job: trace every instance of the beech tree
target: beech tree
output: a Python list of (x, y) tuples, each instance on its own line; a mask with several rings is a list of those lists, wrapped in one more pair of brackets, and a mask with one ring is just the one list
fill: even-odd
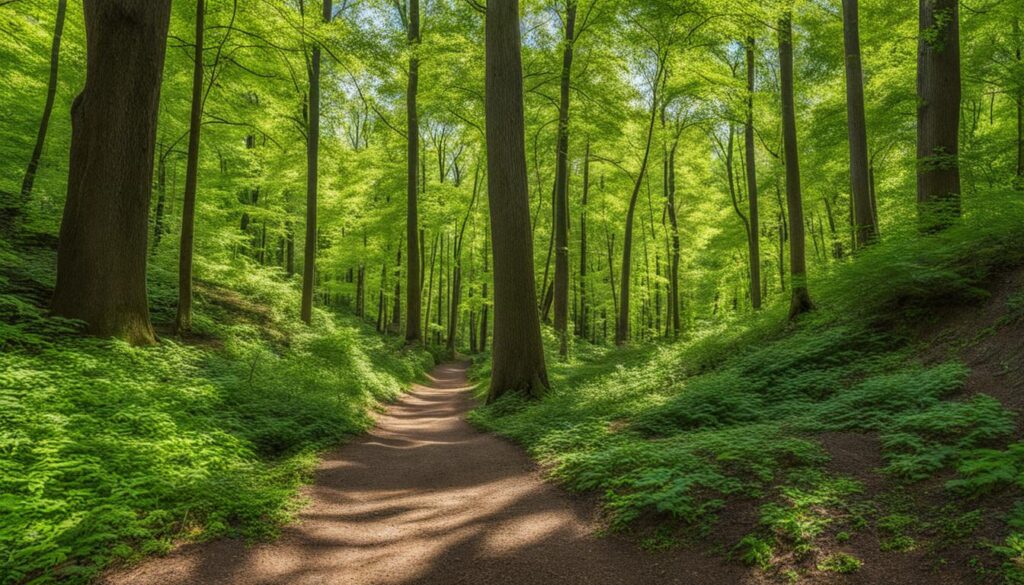
[(51, 308), (55, 315), (84, 321), (89, 333), (123, 338), (134, 344), (149, 344), (156, 341), (147, 303), (146, 270), (148, 225), (147, 220), (152, 183), (156, 124), (170, 13), (170, 0), (84, 0), (87, 48), (87, 82), (72, 106), (72, 133), (67, 199), (61, 224), (57, 265), (57, 277)]
[(878, 231), (870, 191), (868, 149), (864, 103), (864, 86), (860, 45), (858, 0), (842, 0), (844, 35), (846, 88), (850, 158), (851, 192), (854, 213), (855, 245), (862, 248), (878, 239)]
[(555, 255), (555, 269), (553, 287), (554, 327), (560, 339), (559, 348), (560, 355), (566, 357), (568, 351), (567, 347), (569, 300), (569, 243), (568, 239), (569, 215), (568, 184), (569, 119), (570, 111), (570, 90), (574, 45), (576, 37), (577, 0), (565, 0), (564, 31), (564, 40), (560, 87), (557, 153), (553, 220)]
[(492, 402), (510, 391), (537, 399), (549, 386), (541, 337), (536, 297), (526, 169), (519, 13), (519, 0), (489, 1), (486, 8), (486, 86), (485, 95), (488, 193), (490, 206), (494, 291), (494, 322), (491, 381), (487, 401)]
[(54, 30), (50, 56), (50, 65), (46, 99), (36, 138), (35, 144), (21, 186), (21, 206), (25, 205), (30, 198), (38, 169), (56, 96), (59, 66), (60, 49), (67, 9), (67, 0), (58, 0)]
[(410, 52), (407, 95), (407, 202), (406, 233), (407, 250), (406, 287), (406, 342), (415, 343), (422, 341), (421, 318), (422, 278), (419, 243), (420, 238), (417, 200), (419, 191), (418, 180), (419, 154), (419, 126), (417, 106), (417, 97), (419, 78), (419, 59), (418, 54), (420, 39), (420, 15), (419, 0), (408, 0), (407, 32)]
[(787, 13), (779, 22), (778, 31), (782, 112), (786, 193), (790, 247), (790, 271), (792, 283), (790, 310), (790, 319), (810, 310), (812, 306), (806, 280), (806, 260), (805, 227), (798, 152), (794, 88), (792, 28), (791, 14)]
[(761, 267), (760, 246), (759, 197), (756, 167), (756, 138), (753, 118), (754, 110), (754, 94), (756, 86), (756, 65), (755, 40), (748, 36), (745, 47), (747, 101), (746, 105), (746, 122), (744, 126), (745, 166), (749, 213), (748, 246), (750, 280), (749, 287), (752, 308), (756, 310), (761, 308), (762, 300), (760, 278)]
[[(301, 319), (307, 324), (311, 323), (314, 288), (315, 284), (315, 270), (317, 250), (317, 218), (319, 167), (320, 119), (320, 101), (321, 49), (319, 42), (315, 40), (307, 67), (309, 81), (307, 143), (307, 181), (306, 226), (301, 311)], [(332, 15), (332, 0), (323, 0), (323, 22), (330, 22)]]
[(199, 144), (202, 123), (203, 89), (205, 0), (196, 0), (196, 14), (193, 77), (192, 98), (186, 175), (179, 257), (179, 295), (176, 322), (176, 329), (179, 334), (190, 331), (192, 316), (192, 263), (194, 232), (195, 204), (198, 176)]
[(948, 226), (954, 217), (959, 216), (961, 188), (960, 180), (959, 141), (961, 93), (959, 30), (959, 0), (919, 0), (919, 19), (917, 90), (918, 97), (917, 120), (917, 197), (919, 208), (919, 218), (923, 231), (935, 231)]

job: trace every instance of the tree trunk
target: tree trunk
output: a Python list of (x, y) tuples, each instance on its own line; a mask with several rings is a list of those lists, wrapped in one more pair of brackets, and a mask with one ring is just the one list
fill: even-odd
[(483, 279), (482, 292), (481, 315), (479, 342), (479, 349), (482, 352), (487, 350), (489, 307), (488, 300), (489, 286), (491, 278), (489, 270), (488, 260), (489, 256), (488, 235), (489, 231), (485, 228), (484, 248), (482, 256), (483, 258)]
[(756, 66), (755, 57), (755, 42), (753, 38), (748, 38), (746, 49), (747, 81), (747, 117), (744, 131), (745, 145), (746, 175), (749, 215), (748, 252), (749, 256), (750, 288), (751, 305), (754, 310), (760, 309), (762, 304), (760, 285), (760, 235), (758, 189), (756, 170), (756, 156), (755, 133), (753, 122), (753, 97), (755, 89)]
[(408, 41), (411, 54), (409, 64), (409, 75), (407, 93), (407, 145), (408, 151), (407, 174), (407, 216), (406, 221), (407, 259), (406, 308), (407, 314), (405, 338), (407, 343), (413, 344), (422, 342), (421, 318), (422, 314), (422, 280), (420, 260), (418, 214), (418, 201), (419, 131), (417, 104), (417, 96), (419, 75), (420, 13), (419, 0), (409, 0), (408, 29)]
[(437, 255), (437, 251), (440, 234), (435, 236), (432, 246), (430, 261), (429, 277), (426, 292), (426, 309), (424, 319), (424, 327), (423, 331), (424, 339), (429, 341), (429, 336), (430, 314), (432, 305), (431, 301), (433, 293), (435, 263)]
[[(1019, 85), (1015, 100), (1016, 104), (1017, 126), (1017, 157), (1016, 180), (1018, 189), (1024, 190), (1024, 85)], [(1015, 55), (1018, 67), (1019, 69), (1024, 63), (1024, 37), (1022, 37), (1020, 18), (1018, 17), (1013, 20), (1013, 33), (1015, 45)]]
[(15, 209), (13, 213), (20, 215), (23, 211), (22, 207), (30, 201), (31, 194), (42, 153), (55, 100), (58, 80), (59, 56), (68, 0), (58, 0), (54, 34), (51, 47), (50, 66), (47, 94), (42, 117), (40, 123), (35, 144), (21, 187), (21, 207)]
[(205, 0), (196, 0), (196, 16), (192, 97), (186, 171), (186, 178), (182, 212), (182, 226), (180, 239), (179, 260), (178, 305), (175, 326), (176, 331), (179, 335), (191, 331), (192, 323), (192, 274), (195, 212), (198, 172), (198, 167), (203, 101), (203, 61), (204, 39)]
[(452, 295), (451, 300), (448, 330), (448, 337), (446, 347), (449, 354), (454, 356), (457, 344), (458, 320), (458, 314), (461, 297), (461, 284), (462, 273), (461, 262), (457, 262), (453, 272)]
[(779, 23), (779, 49), (786, 184), (787, 207), (789, 218), (790, 264), (792, 288), (790, 319), (813, 309), (806, 282), (805, 236), (798, 152), (794, 90), (792, 30), (791, 16), (787, 14)]
[(401, 335), (401, 311), (402, 253), (402, 243), (400, 239), (398, 248), (396, 265), (395, 266), (395, 281), (393, 299), (393, 306), (391, 314), (391, 324), (388, 331), (396, 335)]
[(961, 94), (960, 52), (959, 45), (959, 0), (920, 0), (917, 90), (918, 95), (917, 174), (917, 193), (919, 222), (923, 231), (930, 232), (945, 229), (960, 213), (960, 180), (958, 146)]
[[(320, 124), (320, 83), (321, 49), (317, 44), (313, 49), (308, 69), (309, 81), (309, 114), (307, 136), (307, 190), (306, 223), (301, 311), (301, 320), (307, 324), (311, 324), (314, 289), (314, 280), (317, 246), (318, 164)], [(332, 0), (323, 0), (323, 22), (330, 22), (332, 15)]]
[(859, 248), (869, 245), (878, 239), (878, 232), (871, 206), (863, 78), (859, 34), (858, 0), (842, 0), (844, 35), (848, 130), (850, 155), (851, 193), (854, 214), (855, 236), (854, 247)]
[(554, 329), (560, 340), (559, 353), (563, 358), (567, 356), (568, 348), (567, 332), (568, 318), (569, 272), (569, 243), (568, 239), (569, 217), (568, 182), (569, 121), (570, 109), (570, 87), (577, 6), (576, 0), (566, 0), (565, 31), (561, 77), (556, 173), (555, 206), (554, 213), (555, 249), (554, 301)]
[(154, 221), (153, 234), (153, 241), (151, 253), (155, 255), (158, 249), (163, 234), (165, 230), (164, 223), (166, 200), (166, 158), (162, 155), (157, 157), (157, 198)]
[(156, 342), (149, 316), (146, 286), (148, 216), (152, 182), (156, 126), (170, 12), (170, 0), (84, 0), (87, 51), (87, 82), (72, 106), (72, 136), (67, 197), (62, 220), (58, 250), (56, 284), (51, 309), (58, 316), (85, 321), (87, 332), (104, 336), (116, 336), (138, 345)]
[(486, 10), (486, 136), (488, 154), (488, 178), (494, 266), (494, 332), (491, 381), (487, 402), (492, 402), (507, 393), (518, 393), (535, 399), (549, 388), (537, 307), (526, 171), (519, 13), (519, 0), (489, 1)]
[(675, 160), (679, 142), (674, 142), (669, 152), (668, 167), (668, 214), (671, 230), (671, 265), (669, 271), (669, 318), (671, 322), (673, 335), (678, 336), (681, 329), (679, 290), (680, 241), (676, 200), (676, 181)]
[(623, 258), (622, 262), (620, 300), (618, 309), (619, 315), (616, 330), (616, 345), (622, 345), (628, 342), (630, 337), (630, 287), (633, 222), (637, 200), (641, 190), (649, 161), (658, 108), (658, 90), (664, 67), (665, 56), (659, 55), (658, 68), (652, 88), (652, 99), (644, 153), (640, 170), (636, 178), (627, 213), (623, 246)]
[(585, 338), (587, 334), (588, 314), (587, 279), (588, 266), (587, 247), (587, 214), (590, 184), (590, 145), (589, 140), (586, 145), (583, 172), (582, 204), (580, 211), (580, 257), (579, 280), (579, 299), (580, 305), (578, 321), (578, 336)]

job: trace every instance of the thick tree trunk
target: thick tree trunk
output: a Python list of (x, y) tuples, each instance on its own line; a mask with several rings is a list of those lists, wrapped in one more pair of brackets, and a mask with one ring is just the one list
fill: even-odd
[(919, 222), (922, 230), (928, 232), (941, 230), (960, 214), (960, 182), (958, 142), (961, 98), (961, 82), (959, 36), (959, 0), (920, 0), (917, 90), (918, 95), (917, 164), (917, 193)]
[(146, 287), (148, 216), (152, 182), (157, 117), (170, 11), (170, 0), (84, 0), (87, 47), (87, 82), (72, 106), (72, 137), (67, 198), (60, 231), (56, 283), (52, 305), (53, 314), (85, 322), (88, 333), (123, 338), (136, 345), (156, 342), (149, 316)]
[(421, 318), (422, 314), (422, 279), (419, 243), (418, 204), (419, 128), (417, 106), (417, 98), (419, 75), (419, 63), (418, 52), (420, 41), (420, 15), (419, 0), (409, 0), (408, 29), (408, 39), (409, 47), (412, 52), (409, 63), (409, 73), (407, 93), (407, 146), (408, 150), (407, 173), (407, 216), (406, 220), (407, 260), (406, 307), (407, 313), (405, 337), (407, 343), (413, 344), (422, 342)]
[(790, 15), (786, 15), (779, 23), (779, 46), (783, 128), (785, 160), (786, 186), (790, 249), (790, 268), (792, 287), (790, 317), (793, 318), (812, 309), (812, 305), (806, 281), (805, 233), (798, 153), (794, 90), (793, 65), (792, 26)]
[(576, 0), (566, 0), (565, 30), (561, 78), (558, 134), (554, 220), (555, 238), (555, 268), (553, 294), (554, 318), (554, 329), (560, 340), (559, 353), (563, 358), (567, 356), (568, 348), (568, 333), (569, 249), (568, 233), (569, 225), (568, 171), (570, 96), (570, 88), (576, 15), (577, 9)]
[[(196, 0), (196, 15), (192, 97), (186, 171), (186, 178), (183, 205), (179, 255), (178, 305), (175, 325), (176, 333), (181, 334), (191, 331), (192, 323), (192, 275), (195, 209), (197, 186), (201, 124), (203, 101), (203, 61), (204, 39), (205, 0)], [(263, 235), (265, 239), (265, 224)]]
[(494, 265), (494, 331), (491, 380), (488, 403), (512, 391), (536, 399), (549, 388), (537, 308), (526, 170), (519, 15), (519, 0), (489, 1), (486, 18), (486, 139), (488, 151), (488, 179)]
[(648, 166), (652, 141), (657, 117), (660, 81), (663, 74), (664, 56), (659, 55), (658, 70), (653, 84), (652, 99), (644, 153), (639, 172), (636, 178), (627, 213), (624, 237), (622, 267), (620, 279), (621, 285), (620, 291), (619, 314), (616, 330), (616, 345), (622, 345), (628, 342), (630, 338), (630, 283), (632, 263), (631, 259), (633, 224), (637, 200), (641, 190)]
[[(46, 99), (34, 147), (21, 187), (21, 206), (23, 207), (30, 199), (43, 150), (57, 91), (60, 48), (66, 14), (67, 0), (58, 0), (54, 34), (51, 47), (50, 68)], [(23, 208), (16, 208), (15, 213), (19, 214), (23, 213)]]
[(863, 80), (859, 34), (858, 0), (842, 0), (844, 31), (845, 63), (849, 145), (850, 153), (851, 196), (854, 213), (855, 239), (854, 246), (858, 248), (869, 245), (878, 239), (878, 231), (872, 211), (870, 191), (869, 168)]
[[(321, 48), (314, 45), (308, 69), (309, 79), (309, 114), (307, 136), (307, 182), (306, 227), (303, 267), (303, 280), (301, 310), (301, 320), (307, 324), (311, 324), (315, 278), (315, 270), (317, 246), (318, 167), (320, 123), (320, 84)], [(328, 23), (332, 16), (332, 0), (323, 0), (323, 20)]]
[(746, 176), (749, 216), (748, 250), (749, 257), (750, 287), (751, 306), (756, 310), (760, 309), (762, 304), (760, 285), (760, 232), (758, 190), (756, 170), (756, 155), (755, 132), (753, 124), (753, 97), (755, 89), (756, 68), (755, 55), (755, 42), (753, 38), (748, 38), (746, 45), (747, 87), (747, 115), (744, 133), (745, 144)]

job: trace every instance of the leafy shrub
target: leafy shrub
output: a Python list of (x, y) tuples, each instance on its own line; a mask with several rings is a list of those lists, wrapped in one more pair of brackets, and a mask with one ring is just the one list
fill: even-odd
[(849, 574), (857, 572), (862, 566), (863, 562), (859, 559), (849, 554), (840, 552), (832, 554), (827, 557), (817, 564), (817, 568), (822, 571), (832, 572), (842, 574)]

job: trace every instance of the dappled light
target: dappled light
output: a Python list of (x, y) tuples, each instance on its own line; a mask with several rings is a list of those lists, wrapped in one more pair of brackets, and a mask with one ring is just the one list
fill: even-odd
[(464, 363), (442, 365), (380, 417), (378, 427), (367, 435), (324, 456), (313, 485), (302, 491), (309, 503), (276, 542), (250, 545), (234, 540), (192, 546), (105, 579), (109, 585), (198, 583), (368, 583), (396, 585), (423, 583), (654, 583), (705, 584), (745, 581), (745, 568), (704, 561), (700, 572), (687, 565), (688, 556), (645, 553), (621, 537), (594, 535), (602, 524), (590, 507), (563, 494), (558, 488), (543, 481), (537, 467), (517, 447), (472, 428), (462, 417), (474, 402)]

